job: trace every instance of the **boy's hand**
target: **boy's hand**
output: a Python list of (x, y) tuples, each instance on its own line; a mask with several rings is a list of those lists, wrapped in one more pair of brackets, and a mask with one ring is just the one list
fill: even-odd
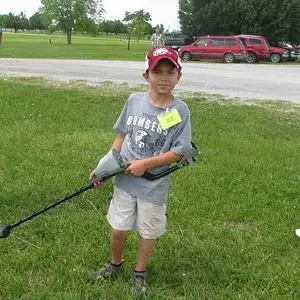
[(104, 185), (104, 181), (100, 181), (100, 180), (95, 174), (95, 170), (93, 170), (90, 175), (89, 178), (90, 180), (94, 182), (94, 188), (96, 189), (103, 185)]
[(127, 167), (124, 173), (126, 174), (130, 174), (134, 176), (142, 176), (145, 172), (147, 169), (146, 165), (144, 160), (137, 160), (129, 163), (129, 167)]

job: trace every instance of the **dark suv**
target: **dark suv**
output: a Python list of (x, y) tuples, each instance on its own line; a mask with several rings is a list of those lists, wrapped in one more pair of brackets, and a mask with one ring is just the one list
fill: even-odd
[(167, 46), (171, 47), (176, 50), (183, 46), (192, 44), (195, 40), (194, 38), (185, 35), (177, 34), (173, 34), (175, 35), (167, 36), (166, 35), (165, 42), (165, 46)]

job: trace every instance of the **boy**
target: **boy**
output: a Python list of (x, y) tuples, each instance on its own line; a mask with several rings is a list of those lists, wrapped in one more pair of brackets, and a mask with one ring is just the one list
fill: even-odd
[[(114, 177), (114, 194), (107, 215), (108, 221), (112, 228), (111, 237), (111, 261), (99, 270), (90, 275), (96, 279), (113, 277), (122, 272), (122, 256), (129, 230), (137, 229), (139, 236), (137, 255), (137, 263), (131, 279), (131, 292), (139, 294), (147, 293), (147, 279), (146, 266), (154, 245), (155, 240), (166, 232), (166, 208), (167, 196), (171, 177), (167, 176), (155, 181), (148, 181), (141, 177), (146, 170), (152, 173), (158, 172), (175, 162), (179, 161), (186, 150), (191, 147), (191, 134), (190, 113), (186, 104), (172, 95), (173, 90), (181, 77), (181, 62), (176, 51), (168, 47), (160, 47), (151, 50), (146, 57), (146, 69), (143, 76), (150, 85), (150, 92), (144, 93), (135, 93), (130, 95), (114, 127), (118, 135), (110, 148), (118, 150), (126, 161), (131, 162), (125, 172)], [(101, 185), (95, 176), (94, 171), (89, 175), (96, 185)], [(170, 113), (174, 120), (170, 122)]]

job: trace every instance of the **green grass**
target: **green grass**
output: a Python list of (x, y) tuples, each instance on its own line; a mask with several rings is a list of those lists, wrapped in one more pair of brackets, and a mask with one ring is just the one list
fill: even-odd
[[(277, 300), (300, 299), (299, 240), (295, 235), (295, 229), (300, 226), (299, 215), (300, 133), (300, 109), (296, 105), (282, 102), (257, 102), (258, 105), (240, 105), (238, 99), (225, 101), (218, 95), (190, 94), (185, 97), (192, 114), (193, 136), (202, 153), (195, 168), (181, 170), (173, 174), (168, 207), (168, 231), (157, 243), (149, 265), (151, 291), (148, 299), (235, 300)], [(100, 157), (106, 153), (114, 138), (112, 127), (127, 97), (133, 89), (125, 85), (117, 86), (108, 83), (95, 87), (87, 87), (79, 82), (69, 85), (52, 84), (39, 79), (6, 78), (0, 80), (0, 127), (0, 222), (5, 224), (23, 217), (88, 182), (88, 174), (96, 165)], [(89, 191), (13, 231), (14, 236), (0, 240), (0, 300), (59, 300), (130, 299), (128, 280), (135, 262), (137, 236), (131, 233), (125, 255), (125, 276), (115, 281), (92, 284), (87, 281), (87, 273), (109, 258), (109, 229), (105, 217), (113, 185), (109, 182), (98, 192)]]
[[(146, 53), (151, 47), (150, 42), (142, 41), (138, 45), (135, 40), (132, 42), (130, 51), (127, 50), (127, 40), (118, 38), (106, 37), (97, 38), (77, 36), (73, 36), (72, 41), (72, 45), (67, 45), (65, 36), (50, 35), (4, 33), (3, 38), (3, 43), (0, 49), (0, 58), (42, 58), (65, 59), (98, 59), (121, 60), (126, 60), (143, 61)], [(49, 37), (52, 41), (52, 44), (49, 43)]]

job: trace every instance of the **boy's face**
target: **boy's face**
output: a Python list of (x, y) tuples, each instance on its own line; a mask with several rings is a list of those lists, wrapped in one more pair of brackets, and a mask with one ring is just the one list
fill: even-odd
[(169, 60), (161, 60), (153, 70), (143, 74), (144, 77), (151, 86), (151, 87), (155, 93), (163, 95), (166, 94), (171, 94), (172, 90), (174, 89), (176, 85), (179, 81), (182, 75), (181, 71), (175, 67), (173, 63)]

